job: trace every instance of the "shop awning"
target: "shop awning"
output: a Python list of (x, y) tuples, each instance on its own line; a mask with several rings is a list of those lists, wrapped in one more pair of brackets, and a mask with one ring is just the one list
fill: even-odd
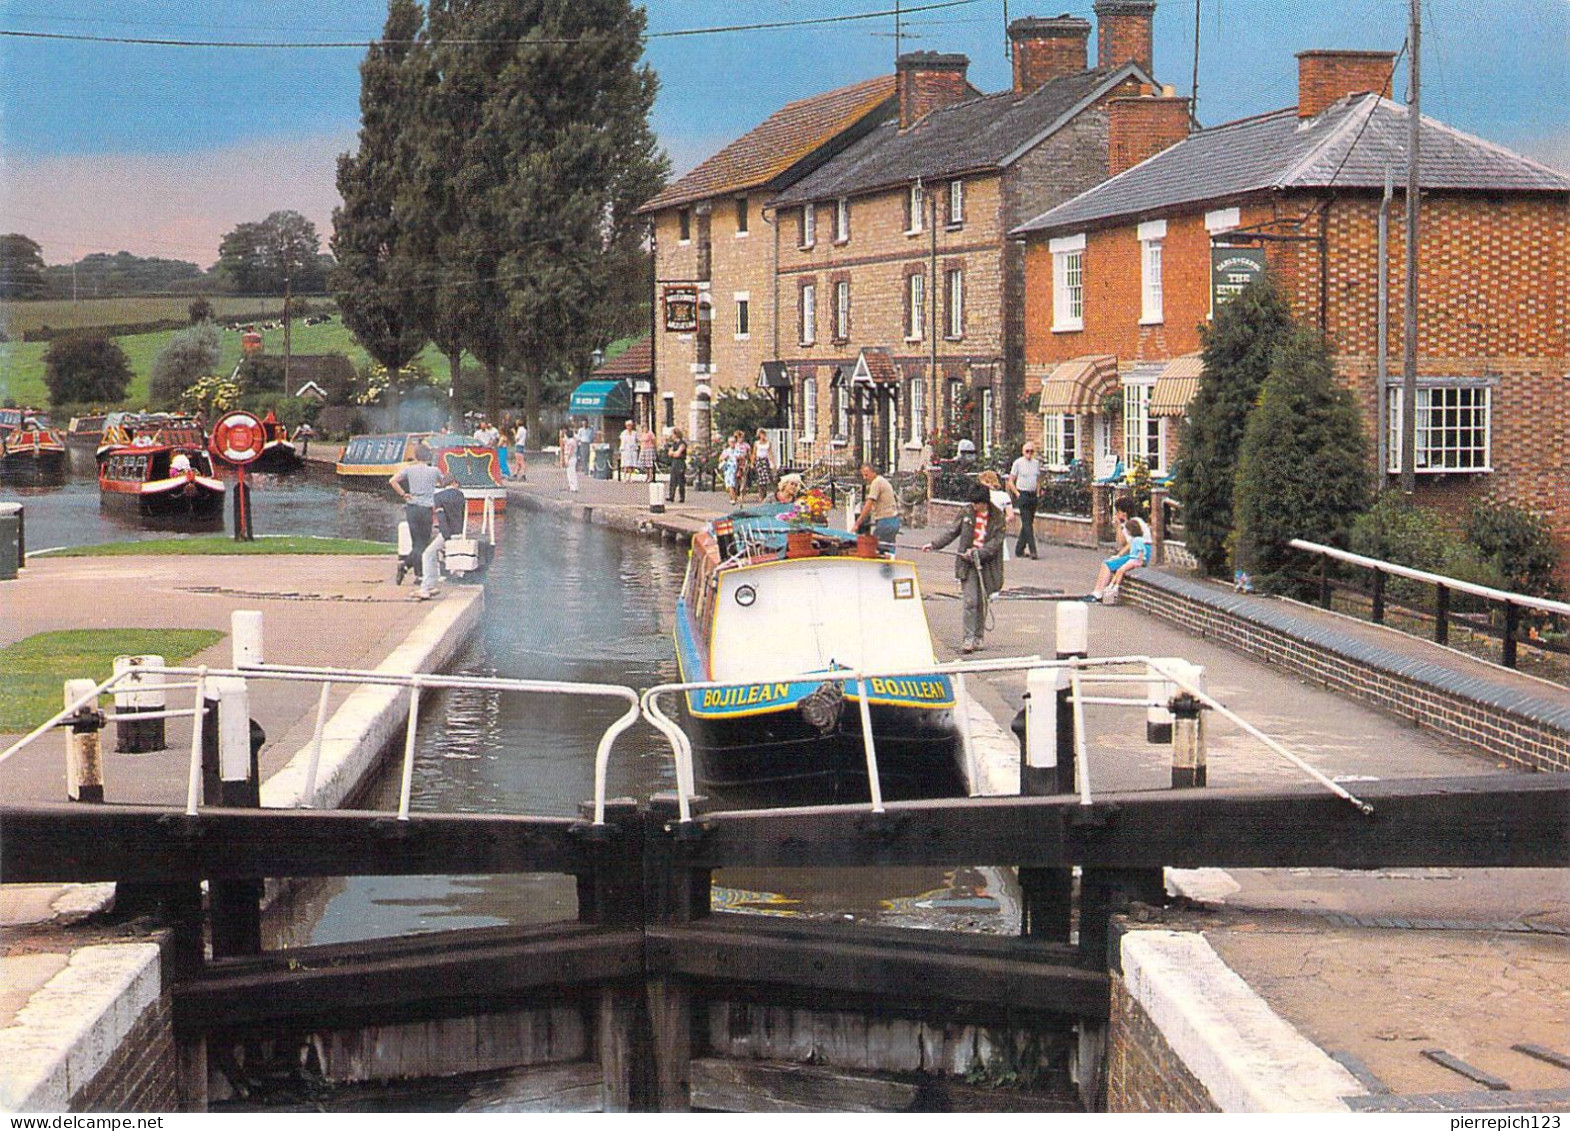
[(1056, 365), (1044, 379), (1040, 401), (1040, 411), (1045, 414), (1065, 414), (1082, 415), (1100, 413), (1100, 397), (1117, 388), (1118, 378), (1117, 359), (1110, 355), (1093, 355), (1074, 359)]
[(1156, 382), (1151, 395), (1149, 411), (1152, 416), (1183, 416), (1188, 404), (1197, 393), (1203, 366), (1202, 358), (1198, 353), (1172, 359), (1166, 364)]
[(625, 382), (620, 380), (585, 381), (572, 392), (569, 403), (569, 413), (577, 415), (623, 417), (633, 416), (630, 390)]

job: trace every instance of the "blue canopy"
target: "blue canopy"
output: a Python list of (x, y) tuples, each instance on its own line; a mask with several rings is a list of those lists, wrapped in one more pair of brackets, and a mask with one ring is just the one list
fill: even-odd
[(585, 381), (573, 391), (569, 403), (569, 413), (575, 415), (626, 417), (630, 418), (633, 414), (631, 394), (627, 384), (620, 380)]

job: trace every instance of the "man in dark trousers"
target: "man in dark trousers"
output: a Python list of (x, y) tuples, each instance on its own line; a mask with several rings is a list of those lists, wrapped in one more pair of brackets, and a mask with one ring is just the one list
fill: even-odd
[(989, 598), (1004, 587), (1002, 550), (1006, 536), (1005, 516), (991, 501), (991, 494), (987, 487), (978, 483), (972, 489), (969, 508), (960, 514), (947, 532), (921, 548), (929, 552), (956, 543), (959, 548), (956, 554), (955, 575), (962, 585), (964, 641), (960, 651), (968, 654), (982, 649)]
[(400, 585), (407, 572), (413, 568), (417, 580), (424, 581), (423, 562), (425, 551), (431, 540), (436, 489), (457, 480), (431, 465), (431, 449), (422, 441), (415, 448), (415, 462), (395, 473), (388, 482), (405, 504), (405, 514), (411, 538), (411, 550), (408, 556), (399, 559), (395, 580)]

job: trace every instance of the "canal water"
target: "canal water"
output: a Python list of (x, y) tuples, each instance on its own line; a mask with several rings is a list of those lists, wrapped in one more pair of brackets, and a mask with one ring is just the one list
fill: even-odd
[[(624, 684), (638, 689), (677, 678), (671, 634), (674, 601), (685, 567), (684, 549), (517, 507), (501, 519), (497, 555), (487, 575), (484, 629), (456, 670), (479, 675)], [(463, 690), (442, 693), (423, 701), (411, 806), (430, 812), (507, 812), (572, 817), (593, 794), (593, 756), (601, 733), (625, 708), (584, 699)], [(570, 877), (370, 877), (319, 886), (294, 902), (273, 930), (276, 943), (331, 942), (459, 928), (545, 922), (576, 916), (576, 893)], [(1011, 879), (990, 869), (886, 870), (830, 874), (804, 871), (718, 874), (714, 896), (716, 908), (942, 929), (1017, 933), (1018, 909)], [(400, 511), (386, 493), (338, 489), (333, 483), (298, 477), (258, 480), (253, 496), (255, 533), (336, 536), (392, 541)], [(75, 478), (61, 488), (0, 493), (0, 498), (25, 502), (28, 549), (180, 535), (147, 529), (99, 511), (95, 482)], [(669, 746), (641, 724), (618, 739), (610, 767), (609, 795), (640, 797), (675, 788)], [(396, 772), (390, 772), (370, 791), (366, 805), (386, 809), (396, 805)]]

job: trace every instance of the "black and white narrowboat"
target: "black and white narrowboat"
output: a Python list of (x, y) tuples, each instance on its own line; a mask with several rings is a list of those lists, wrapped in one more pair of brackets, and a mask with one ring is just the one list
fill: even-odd
[[(675, 635), (683, 682), (716, 682), (723, 686), (686, 691), (684, 704), (698, 790), (726, 804), (769, 806), (866, 802), (870, 795), (858, 682), (826, 679), (822, 673), (843, 669), (877, 672), (917, 671), (937, 665), (914, 564), (883, 555), (875, 540), (823, 526), (801, 527), (765, 510), (739, 512), (706, 528), (693, 538), (686, 579), (677, 604)], [(874, 739), (880, 789), (885, 799), (961, 796), (966, 792), (952, 681), (943, 674), (867, 678), (865, 691)]]

